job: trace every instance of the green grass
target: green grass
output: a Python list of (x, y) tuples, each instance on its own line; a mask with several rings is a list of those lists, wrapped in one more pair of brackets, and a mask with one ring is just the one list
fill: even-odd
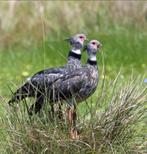
[[(35, 115), (30, 119), (27, 115), (26, 104), (32, 103), (32, 100), (25, 101), (21, 103), (17, 106), (10, 109), (6, 103), (3, 107), (7, 109), (6, 114), (0, 119), (3, 123), (1, 128), (3, 133), (1, 136), (3, 139), (1, 146), (2, 146), (3, 153), (58, 153), (62, 151), (64, 153), (132, 153), (146, 153), (145, 142), (145, 135), (146, 131), (145, 122), (146, 110), (145, 106), (147, 95), (147, 89), (142, 81), (142, 77), (135, 77), (131, 76), (127, 81), (123, 81), (120, 77), (120, 73), (111, 84), (107, 80), (102, 80), (99, 85), (101, 89), (95, 93), (97, 94), (96, 100), (89, 100), (89, 103), (83, 103), (78, 106), (79, 118), (77, 124), (78, 129), (80, 129), (80, 133), (81, 137), (80, 140), (73, 140), (69, 138), (67, 121), (65, 119), (61, 121), (56, 116), (54, 120), (50, 118), (49, 113), (49, 105), (45, 103), (43, 110), (39, 115)], [(85, 109), (85, 111), (79, 109), (83, 106)], [(81, 114), (81, 110), (84, 113)]]
[[(147, 78), (147, 55), (146, 51), (147, 47), (146, 19), (146, 15), (144, 7), (145, 2), (129, 2), (119, 2), (123, 5), (118, 5), (117, 1), (109, 2), (92, 2), (88, 1), (82, 2), (64, 2), (62, 6), (60, 2), (40, 2), (39, 5), (35, 1), (30, 4), (27, 2), (21, 2), (15, 5), (12, 15), (6, 14), (13, 4), (5, 3), (1, 3), (0, 8), (0, 13), (6, 17), (1, 19), (0, 28), (0, 71), (1, 69), (0, 79), (0, 153), (59, 153), (61, 150), (64, 153), (111, 153), (121, 154), (126, 153), (147, 153), (146, 146), (145, 135), (147, 134), (146, 125), (147, 118), (145, 113), (147, 96), (145, 90), (142, 94), (142, 90), (146, 88), (146, 83), (143, 82), (144, 78)], [(8, 107), (7, 102), (11, 94), (10, 88), (14, 91), (30, 76), (44, 68), (57, 67), (65, 64), (69, 49), (69, 45), (63, 40), (67, 37), (77, 32), (83, 32), (87, 34), (89, 40), (94, 39), (98, 39), (103, 45), (101, 52), (97, 54), (100, 79), (98, 88), (94, 95), (88, 99), (86, 103), (81, 103), (78, 107), (78, 114), (79, 118), (77, 124), (82, 136), (80, 141), (74, 141), (69, 138), (68, 134), (66, 120), (62, 124), (57, 118), (54, 122), (50, 120), (47, 110), (49, 106), (45, 106), (41, 115), (36, 115), (30, 120), (27, 115), (25, 106), (23, 101), (14, 111)], [(83, 53), (81, 62), (86, 63), (86, 53)], [(41, 4), (44, 9), (43, 13), (39, 11)], [(33, 100), (27, 100), (27, 104), (32, 104)]]
[[(117, 73), (121, 71), (119, 83), (114, 89), (117, 93), (119, 88), (125, 83), (133, 72), (134, 76), (138, 76), (138, 75), (146, 77), (145, 67), (147, 67), (146, 58), (146, 45), (147, 37), (141, 32), (125, 30), (119, 31), (112, 29), (111, 33), (99, 32), (97, 35), (93, 34), (87, 37), (90, 39), (97, 38), (103, 45), (101, 52), (97, 54), (98, 61), (100, 78), (100, 82), (96, 92), (95, 93), (92, 98), (88, 99), (87, 104), (81, 103), (78, 107), (78, 113), (80, 120), (77, 125), (82, 129), (84, 136), (89, 136), (89, 138), (83, 138), (80, 142), (71, 141), (68, 137), (66, 124), (61, 130), (57, 123), (51, 126), (51, 122), (41, 122), (36, 116), (33, 122), (29, 122), (26, 111), (23, 118), (22, 116), (19, 121), (15, 117), (16, 115), (12, 112), (12, 117), (9, 117), (8, 108), (5, 104), (10, 97), (11, 93), (10, 88), (14, 91), (26, 80), (26, 78), (45, 68), (60, 66), (65, 64), (69, 48), (68, 44), (64, 40), (56, 41), (48, 39), (37, 46), (23, 48), (20, 46), (14, 46), (6, 51), (1, 51), (0, 55), (1, 61), (0, 92), (2, 97), (0, 111), (2, 127), (0, 131), (2, 140), (1, 141), (1, 146), (2, 152), (11, 153), (22, 151), (33, 153), (33, 151), (39, 151), (41, 152), (47, 148), (48, 150), (48, 142), (50, 142), (51, 150), (56, 149), (57, 154), (62, 148), (65, 153), (71, 150), (74, 152), (75, 147), (80, 147), (78, 150), (80, 154), (82, 150), (86, 149), (90, 152), (95, 151), (93, 143), (89, 143), (88, 139), (91, 140), (90, 135), (94, 130), (88, 128), (87, 120), (83, 123), (89, 116), (88, 112), (92, 113), (96, 111), (92, 109), (97, 99), (101, 102), (97, 107), (96, 113), (100, 114), (99, 119), (100, 120), (102, 112), (104, 114), (111, 101), (113, 95), (111, 92), (113, 89), (111, 85)], [(110, 143), (105, 143), (103, 137), (104, 137), (101, 133), (102, 129), (97, 131), (99, 137), (96, 137), (97, 142), (103, 143), (98, 150), (101, 153), (111, 151), (110, 153), (125, 153), (122, 151), (133, 150), (136, 143), (139, 149), (140, 144), (145, 144), (144, 135), (146, 133), (145, 126), (146, 117), (139, 122), (135, 122), (136, 127), (130, 124), (133, 128), (134, 134), (131, 134), (128, 140), (124, 135), (124, 139), (128, 145), (124, 144), (121, 137), (121, 142), (113, 141)], [(65, 146), (58, 143), (60, 135), (64, 138)], [(102, 91), (102, 82), (105, 77), (105, 86), (107, 87), (107, 91)], [(39, 139), (32, 139), (37, 137), (28, 134), (33, 131), (33, 133), (39, 133)], [(58, 136), (50, 138), (49, 134), (53, 134), (53, 131), (58, 131)], [(82, 63), (86, 63), (86, 53), (83, 53)], [(138, 85), (142, 84), (144, 85), (142, 77), (139, 81)], [(93, 119), (89, 118), (88, 123), (93, 122)], [(46, 114), (40, 119), (47, 119)], [(104, 98), (100, 98), (107, 93), (109, 93)], [(59, 129), (54, 130), (53, 127), (57, 127)], [(135, 139), (135, 143), (131, 143), (133, 139)], [(140, 149), (144, 152), (144, 146)], [(18, 117), (20, 117), (21, 113), (18, 113)], [(106, 124), (105, 132), (108, 126)], [(129, 129), (124, 131), (130, 131), (130, 125)], [(41, 137), (45, 135), (47, 138)], [(121, 132), (125, 135), (126, 132)], [(14, 123), (15, 127), (12, 127)], [(110, 120), (110, 125), (112, 124)]]
[[(112, 29), (111, 33), (103, 33), (99, 32), (96, 36), (95, 34), (88, 35), (89, 40), (93, 38), (100, 40), (102, 42), (103, 46), (100, 53), (97, 54), (100, 72), (101, 72), (103, 63), (102, 62), (103, 58), (106, 68), (106, 78), (111, 79), (115, 76), (120, 69), (122, 69), (122, 73), (124, 78), (131, 74), (132, 70), (137, 74), (146, 74), (145, 70), (147, 66), (146, 57), (146, 45), (147, 39), (146, 35), (142, 32), (133, 31), (125, 30), (119, 31), (115, 31)], [(42, 43), (36, 47), (28, 47), (24, 48), (20, 47), (13, 47), (5, 51), (1, 51), (0, 56), (1, 59), (0, 64), (1, 62), (0, 68), (1, 66), (0, 86), (3, 87), (0, 92), (2, 93), (8, 90), (6, 85), (9, 85), (11, 81), (16, 83), (16, 81), (19, 83), (27, 77), (32, 75), (38, 71), (44, 68), (60, 66), (65, 64), (67, 60), (66, 59), (69, 49), (68, 43), (63, 40), (57, 41), (52, 41), (48, 39), (48, 40)], [(83, 63), (87, 62), (86, 61), (86, 53), (83, 53)], [(101, 77), (104, 74), (100, 73)]]

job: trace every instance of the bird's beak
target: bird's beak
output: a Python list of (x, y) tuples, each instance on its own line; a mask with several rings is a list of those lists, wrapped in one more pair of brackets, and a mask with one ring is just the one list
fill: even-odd
[(63, 40), (69, 42), (70, 40), (70, 38), (67, 38)]
[(103, 45), (100, 43), (98, 48), (101, 48)]

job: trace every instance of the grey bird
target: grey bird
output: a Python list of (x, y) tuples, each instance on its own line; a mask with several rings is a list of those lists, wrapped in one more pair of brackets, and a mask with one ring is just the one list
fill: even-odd
[[(86, 64), (81, 67), (77, 69), (73, 72), (68, 72), (61, 77), (59, 78), (51, 85), (49, 91), (54, 90), (54, 96), (58, 99), (67, 101), (68, 99), (71, 100), (74, 96), (74, 98), (76, 102), (80, 102), (83, 101), (93, 93), (96, 89), (98, 82), (98, 69), (97, 65), (96, 54), (99, 50), (101, 46), (100, 42), (99, 42), (96, 40), (92, 40), (87, 44), (86, 48), (88, 56), (88, 59)], [(69, 100), (68, 102), (71, 107), (74, 103), (70, 101)], [(54, 99), (55, 101), (55, 98), (51, 98)], [(58, 96), (58, 97), (56, 96), (57, 94)]]
[(68, 61), (66, 65), (61, 67), (55, 68), (51, 68), (43, 70), (39, 72), (34, 75), (22, 86), (14, 93), (12, 97), (9, 101), (9, 105), (11, 105), (15, 102), (18, 102), (22, 100), (27, 97), (35, 97), (36, 99), (35, 105), (34, 104), (32, 105), (30, 110), (30, 114), (32, 114), (32, 110), (35, 106), (35, 112), (36, 114), (41, 108), (43, 104), (45, 97), (46, 89), (49, 89), (50, 85), (51, 85), (59, 78), (63, 76), (64, 76), (65, 73), (70, 72), (74, 72), (74, 70), (81, 67), (81, 61), (80, 63), (81, 57), (81, 49), (82, 49), (84, 45), (84, 41), (86, 40), (86, 36), (83, 34), (77, 34), (67, 39), (70, 43), (71, 47), (71, 49), (68, 55)]
[(52, 102), (57, 102), (60, 100), (61, 102), (65, 101), (68, 105), (67, 113), (70, 126), (70, 134), (72, 138), (78, 138), (78, 136), (77, 132), (75, 128), (76, 124), (76, 104), (85, 100), (94, 93), (97, 87), (98, 83), (98, 69), (97, 65), (96, 54), (99, 50), (101, 46), (100, 42), (96, 40), (92, 40), (87, 44), (86, 48), (88, 56), (87, 64), (86, 64), (72, 72), (69, 73), (69, 72), (66, 73), (55, 81), (52, 85), (50, 85), (49, 89), (47, 89), (50, 94), (48, 97), (51, 103)]

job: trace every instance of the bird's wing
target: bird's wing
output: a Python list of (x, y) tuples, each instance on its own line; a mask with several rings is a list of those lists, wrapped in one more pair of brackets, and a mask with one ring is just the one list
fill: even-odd
[(75, 71), (71, 73), (71, 72), (66, 74), (63, 76), (57, 79), (53, 84), (53, 88), (58, 91), (58, 92), (60, 96), (60, 97), (64, 97), (64, 99), (69, 98), (74, 95), (80, 91), (80, 89), (84, 87), (89, 78), (89, 74), (87, 70), (85, 69), (79, 69), (75, 70)]
[(32, 76), (32, 79), (31, 77), (30, 81), (33, 85), (39, 87), (37, 86), (42, 87), (45, 85), (49, 85), (57, 79), (57, 78), (62, 77), (65, 72), (65, 67), (62, 67), (58, 68), (52, 68), (44, 70), (41, 71)]
[(56, 73), (54, 74), (63, 72), (66, 66), (67, 65), (61, 67), (55, 68), (51, 68), (43, 70), (40, 71), (35, 74), (34, 75), (34, 76), (42, 74), (45, 74)]
[(46, 86), (47, 86), (53, 83), (57, 78), (62, 77), (65, 70), (65, 67), (62, 67), (58, 68), (52, 68), (44, 70), (41, 71), (37, 73), (27, 80), (27, 82), (18, 89), (17, 90), (13, 95), (12, 99), (8, 102), (10, 103), (13, 102), (17, 100), (21, 100), (26, 97), (30, 95), (30, 96), (34, 95), (34, 89), (35, 91), (37, 90), (41, 92), (45, 90)]

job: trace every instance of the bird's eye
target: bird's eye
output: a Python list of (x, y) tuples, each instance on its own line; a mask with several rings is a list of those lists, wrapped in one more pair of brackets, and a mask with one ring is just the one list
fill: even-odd
[(91, 43), (94, 45), (97, 43), (93, 42)]
[(79, 36), (80, 39), (84, 39), (84, 37), (83, 36)]

